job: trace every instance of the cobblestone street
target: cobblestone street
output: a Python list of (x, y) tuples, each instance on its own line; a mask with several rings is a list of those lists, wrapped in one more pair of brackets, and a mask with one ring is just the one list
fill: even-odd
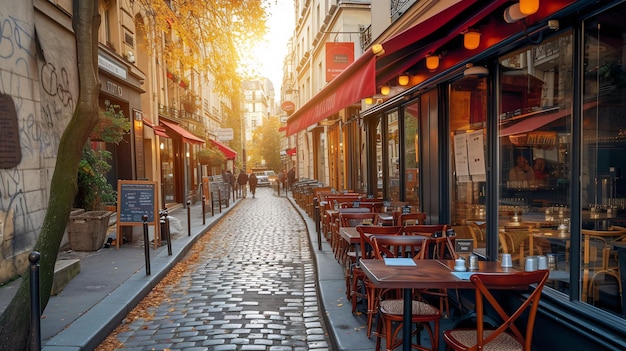
[(323, 326), (316, 290), (315, 268), (311, 258), (307, 231), (302, 219), (286, 198), (276, 196), (272, 188), (259, 188), (256, 198), (246, 198), (205, 235), (211, 236), (205, 253), (198, 262), (183, 273), (178, 284), (165, 287), (167, 299), (152, 302), (151, 312), (155, 318), (140, 318), (126, 325), (126, 330), (115, 335), (124, 346), (120, 350), (266, 350), (271, 351), (294, 350), (328, 350), (330, 343)]

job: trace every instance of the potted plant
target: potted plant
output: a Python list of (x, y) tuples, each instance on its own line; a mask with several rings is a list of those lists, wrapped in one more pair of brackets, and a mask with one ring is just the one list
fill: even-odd
[[(93, 251), (102, 247), (105, 239), (109, 221), (112, 212), (105, 210), (105, 203), (115, 203), (117, 195), (113, 185), (109, 184), (106, 177), (111, 168), (109, 161), (112, 157), (111, 153), (104, 149), (93, 149), (91, 140), (84, 146), (82, 158), (79, 165), (77, 182), (78, 190), (75, 200), (75, 207), (85, 209), (85, 212), (75, 216), (71, 216), (68, 227), (68, 236), (71, 250), (80, 251)], [(130, 122), (124, 115), (117, 105), (109, 105), (105, 111), (101, 114), (99, 123), (94, 129), (90, 137), (104, 142), (117, 144), (122, 140), (124, 135), (130, 131)]]

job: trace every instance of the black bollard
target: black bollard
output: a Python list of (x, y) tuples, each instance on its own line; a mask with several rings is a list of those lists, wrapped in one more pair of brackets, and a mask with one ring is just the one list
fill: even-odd
[(143, 221), (143, 225), (144, 247), (145, 261), (146, 271), (146, 275), (151, 275), (150, 266), (150, 259), (149, 246), (150, 246), (148, 234), (148, 224), (147, 222), (148, 218), (147, 214), (142, 216)]
[(160, 212), (161, 234), (162, 237), (165, 237), (168, 249), (168, 255), (171, 256), (172, 254), (171, 238), (170, 234), (169, 223), (168, 212), (167, 208), (166, 208), (161, 211)]
[(204, 226), (206, 224), (205, 213), (205, 199), (206, 201), (204, 194), (202, 197), (202, 214), (203, 222), (202, 222)]
[(187, 220), (188, 236), (191, 236), (191, 224), (190, 207), (191, 201), (189, 200), (187, 200)]
[(39, 264), (40, 256), (40, 252), (34, 251), (29, 255), (30, 267), (30, 298), (31, 320), (30, 350), (41, 350), (41, 339), (40, 314), (41, 309), (40, 304)]

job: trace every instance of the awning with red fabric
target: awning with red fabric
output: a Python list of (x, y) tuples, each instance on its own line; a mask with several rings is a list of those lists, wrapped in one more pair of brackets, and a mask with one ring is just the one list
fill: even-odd
[(155, 135), (157, 135), (161, 137), (169, 138), (170, 137), (166, 134), (166, 130), (164, 127), (157, 125), (153, 124), (152, 122), (145, 118), (142, 118), (143, 123), (148, 127), (152, 128)]
[(279, 127), (278, 131), (281, 132), (286, 131), (287, 129), (287, 127), (285, 126), (281, 126), (283, 127)]
[(226, 159), (235, 159), (237, 156), (237, 152), (231, 149), (227, 146), (215, 140), (211, 139), (208, 140), (214, 145), (217, 146), (220, 151), (225, 155)]
[(286, 150), (286, 154), (289, 156), (295, 156), (297, 152), (297, 150), (295, 146), (294, 148), (288, 149)]
[[(525, 118), (514, 124), (501, 129), (499, 136), (503, 137), (518, 134), (522, 134), (534, 131), (555, 121), (566, 116), (571, 115), (571, 109), (562, 109), (549, 113), (545, 113)], [(595, 101), (584, 103), (583, 111), (593, 107), (598, 103)]]
[(204, 144), (206, 141), (194, 135), (180, 126), (173, 123), (164, 121), (163, 120), (158, 121), (174, 132), (180, 135), (185, 143), (194, 144)]
[(321, 121), (340, 110), (353, 104), (364, 98), (375, 95), (377, 91), (377, 77), (378, 68), (377, 61), (388, 62), (383, 66), (395, 65), (398, 60), (405, 57), (396, 58), (398, 51), (424, 38), (438, 29), (442, 24), (451, 20), (478, 0), (464, 0), (444, 10), (440, 13), (417, 25), (382, 43), (384, 54), (379, 54), (378, 60), (372, 48), (366, 52), (327, 85), (316, 95), (290, 117), (287, 126), (287, 136), (291, 135)]
[(366, 52), (349, 66), (345, 70), (329, 83), (323, 89), (304, 105), (292, 114), (288, 119), (286, 135), (289, 136), (318, 122), (363, 98), (374, 95), (376, 91), (375, 68), (375, 54), (371, 49)]

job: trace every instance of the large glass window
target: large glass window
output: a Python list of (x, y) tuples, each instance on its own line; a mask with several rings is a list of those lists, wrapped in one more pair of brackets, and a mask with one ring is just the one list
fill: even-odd
[(499, 252), (511, 254), (514, 266), (524, 268), (525, 258), (534, 255), (547, 255), (553, 271), (549, 285), (562, 291), (569, 290), (570, 202), (569, 186), (571, 163), (570, 143), (572, 120), (573, 73), (572, 58), (572, 35), (566, 34), (520, 50), (499, 59), (500, 69), (499, 86), (500, 90), (499, 113), (499, 149), (500, 179), (498, 228)]
[(622, 20), (626, 14), (626, 4), (622, 4), (584, 22), (584, 33), (583, 80), (581, 161), (581, 206), (580, 265), (581, 269), (580, 296), (582, 301), (611, 312), (623, 315), (622, 296), (622, 287), (619, 281), (620, 273), (614, 244), (624, 242), (626, 230), (626, 180), (622, 171), (626, 169), (626, 74), (625, 70), (626, 54), (626, 23)]
[(452, 83), (449, 90), (449, 140), (451, 153), (450, 158), (452, 174), (450, 198), (451, 206), (451, 223), (454, 227), (458, 237), (474, 239), (474, 247), (484, 250), (485, 246), (485, 229), (486, 213), (485, 208), (486, 182), (486, 167), (485, 156), (486, 152), (487, 86), (486, 77), (472, 76), (467, 76)]
[(413, 211), (420, 212), (420, 200), (419, 185), (420, 187), (419, 170), (419, 129), (418, 118), (419, 104), (415, 102), (405, 107), (404, 112), (404, 144), (405, 190), (404, 200), (412, 207)]
[(400, 180), (399, 167), (399, 138), (398, 113), (397, 110), (387, 114), (387, 134), (386, 138), (387, 146), (387, 169), (388, 175), (383, 178), (387, 180), (387, 199), (394, 201), (399, 201), (400, 197), (399, 178)]

